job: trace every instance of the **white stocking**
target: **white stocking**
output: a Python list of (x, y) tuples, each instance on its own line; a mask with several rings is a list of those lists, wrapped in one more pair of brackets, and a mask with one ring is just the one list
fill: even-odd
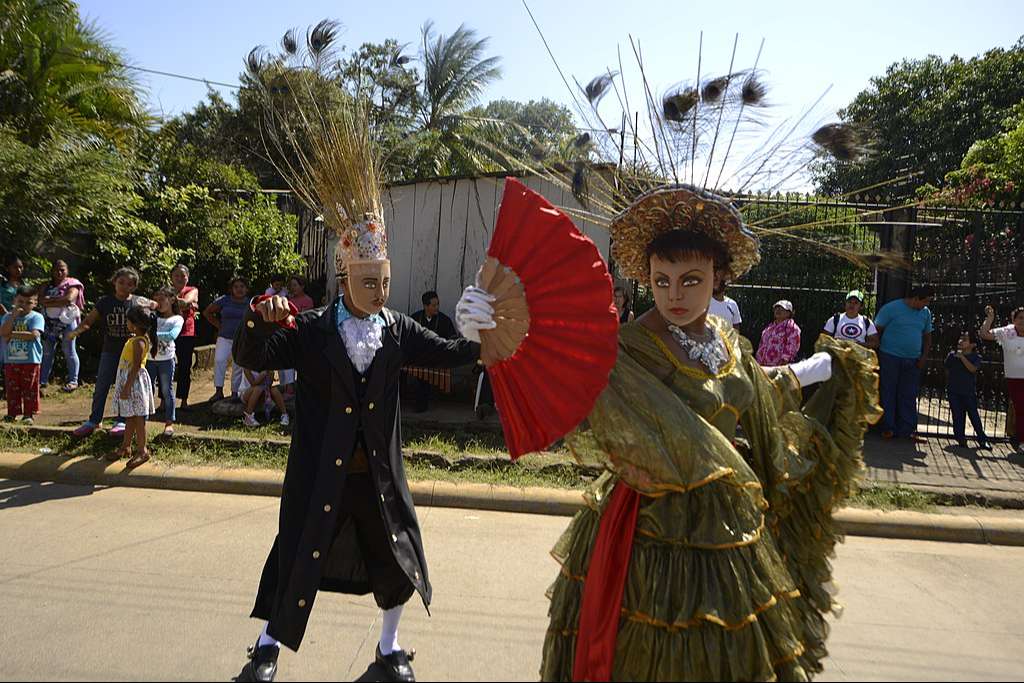
[(403, 609), (402, 605), (383, 611), (381, 633), (379, 644), (380, 650), (382, 655), (387, 656), (393, 652), (401, 649), (398, 640), (398, 628)]
[(270, 646), (280, 647), (279, 642), (270, 636), (269, 637), (267, 630), (270, 623), (266, 623), (264, 626), (259, 638), (258, 647)]

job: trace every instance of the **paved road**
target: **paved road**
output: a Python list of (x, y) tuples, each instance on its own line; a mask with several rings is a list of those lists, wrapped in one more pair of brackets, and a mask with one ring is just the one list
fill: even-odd
[[(269, 498), (117, 488), (106, 489), (0, 480), (0, 680), (74, 679), (227, 680), (236, 675), (259, 626), (246, 616), (276, 522), (277, 502)], [(847, 613), (834, 627), (826, 680), (1015, 680), (1024, 675), (1024, 618), (1022, 614), (1024, 549), (851, 538), (840, 553), (836, 571)], [(568, 522), (565, 518), (436, 508), (419, 510), (436, 594), (432, 619), (416, 604), (408, 606), (401, 641), (421, 651), (415, 665), (422, 680), (536, 680), (545, 619), (544, 591), (556, 571), (546, 552)], [(281, 680), (353, 680), (365, 674), (373, 652), (379, 617), (370, 599), (323, 595), (318, 599), (301, 653), (283, 653)]]

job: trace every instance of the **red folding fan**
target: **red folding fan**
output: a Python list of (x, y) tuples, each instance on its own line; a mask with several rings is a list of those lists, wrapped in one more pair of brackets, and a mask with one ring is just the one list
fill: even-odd
[(526, 453), (542, 450), (577, 426), (589, 414), (598, 395), (604, 389), (617, 356), (618, 317), (614, 306), (611, 277), (596, 245), (576, 228), (570, 219), (543, 198), (514, 179), (508, 177), (488, 257), (477, 275), (477, 284), (495, 296), (495, 329), (481, 331), (481, 358), (488, 370), (509, 453), (514, 459)]

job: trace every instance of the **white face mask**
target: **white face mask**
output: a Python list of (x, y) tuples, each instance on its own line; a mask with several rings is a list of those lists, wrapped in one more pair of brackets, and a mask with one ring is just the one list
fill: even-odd
[(363, 313), (374, 315), (380, 312), (386, 304), (389, 296), (390, 280), (390, 260), (374, 260), (372, 261), (355, 261), (348, 263), (346, 268), (347, 276), (346, 294), (350, 304)]

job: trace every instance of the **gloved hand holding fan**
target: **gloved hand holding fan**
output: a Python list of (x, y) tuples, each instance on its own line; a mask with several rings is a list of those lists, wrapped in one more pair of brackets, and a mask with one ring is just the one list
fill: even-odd
[(481, 340), (481, 360), (488, 369), (509, 452), (513, 458), (542, 449), (572, 430), (588, 415), (598, 395), (603, 391), (617, 356), (618, 319), (613, 300), (611, 277), (597, 247), (573, 225), (567, 216), (513, 178), (508, 178), (488, 256), (476, 276), (476, 285), (467, 288), (456, 309), (456, 322), (465, 337)]

